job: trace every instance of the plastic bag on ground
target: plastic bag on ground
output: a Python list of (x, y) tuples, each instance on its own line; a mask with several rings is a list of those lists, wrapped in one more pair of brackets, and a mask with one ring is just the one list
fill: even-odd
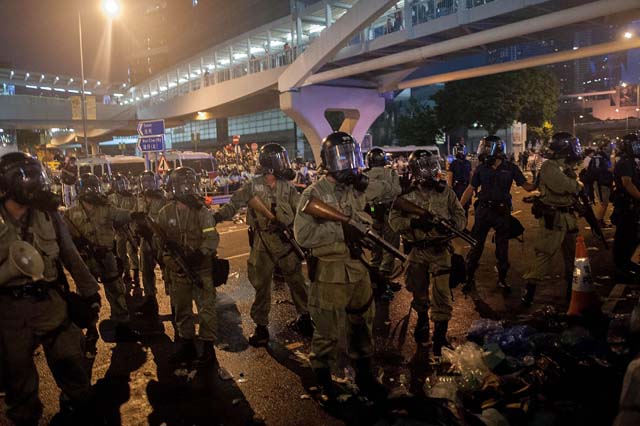
[(479, 344), (483, 344), (487, 335), (499, 333), (503, 332), (503, 327), (502, 322), (488, 319), (481, 319), (473, 321), (467, 335), (468, 340), (475, 342)]
[(624, 378), (620, 401), (620, 409), (613, 426), (635, 426), (640, 424), (640, 357), (631, 362), (628, 367)]
[(474, 390), (479, 388), (490, 371), (484, 360), (484, 351), (476, 344), (472, 342), (467, 342), (457, 347), (454, 351), (448, 348), (442, 348), (442, 357), (443, 361), (451, 364), (452, 371), (461, 375), (458, 381), (460, 389), (465, 391)]

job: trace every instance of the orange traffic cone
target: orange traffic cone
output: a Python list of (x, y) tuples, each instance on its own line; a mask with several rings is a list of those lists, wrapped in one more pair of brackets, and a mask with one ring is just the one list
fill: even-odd
[(600, 310), (600, 301), (595, 291), (592, 277), (590, 264), (583, 236), (578, 236), (576, 242), (576, 248), (573, 277), (571, 300), (567, 315), (579, 315), (586, 311), (596, 312)]

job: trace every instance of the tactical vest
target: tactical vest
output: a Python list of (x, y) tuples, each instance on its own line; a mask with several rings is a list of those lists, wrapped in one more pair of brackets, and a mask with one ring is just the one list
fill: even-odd
[[(30, 224), (25, 232), (24, 239), (19, 228), (16, 228), (14, 224), (4, 215), (8, 214), (5, 209), (0, 207), (1, 214), (0, 217), (0, 264), (8, 263), (9, 247), (14, 241), (23, 240), (29, 243), (35, 247), (41, 255), (44, 261), (44, 281), (51, 282), (56, 280), (58, 276), (57, 263), (60, 252), (54, 223), (47, 213), (36, 210), (31, 210)], [(33, 281), (29, 277), (14, 277), (0, 276), (0, 286), (19, 286)]]

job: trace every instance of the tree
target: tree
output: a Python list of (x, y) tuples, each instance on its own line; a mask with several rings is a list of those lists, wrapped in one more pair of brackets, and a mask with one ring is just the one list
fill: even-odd
[(441, 136), (442, 132), (439, 125), (435, 110), (429, 106), (424, 105), (414, 98), (410, 98), (407, 109), (403, 114), (398, 117), (396, 127), (396, 135), (399, 139), (400, 145), (422, 145), (434, 143), (437, 137)]
[(516, 120), (535, 126), (541, 126), (555, 116), (560, 88), (553, 74), (545, 70), (535, 69), (527, 69), (446, 83), (445, 88), (435, 94), (432, 98), (437, 102), (436, 113), (438, 120), (447, 131), (461, 126), (468, 127), (477, 122), (491, 133), (506, 127)]
[(529, 135), (529, 139), (537, 141), (546, 141), (550, 140), (554, 132), (554, 128), (552, 123), (548, 121), (545, 121), (542, 126), (527, 126), (527, 131)]

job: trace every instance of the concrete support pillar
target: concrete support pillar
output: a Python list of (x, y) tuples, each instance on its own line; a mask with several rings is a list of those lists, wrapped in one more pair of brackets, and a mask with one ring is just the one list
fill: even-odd
[(341, 126), (340, 130), (351, 134), (359, 142), (361, 141), (377, 117), (385, 111), (385, 101), (376, 90), (355, 88), (320, 86), (306, 86), (296, 91), (285, 92), (280, 94), (280, 106), (283, 112), (292, 118), (308, 139), (316, 161), (320, 163), (320, 152), (322, 140), (333, 131), (325, 116), (326, 111), (340, 111), (344, 113), (345, 119)]
[(228, 118), (216, 118), (216, 136), (217, 144), (221, 145), (225, 145), (228, 143), (229, 139)]

